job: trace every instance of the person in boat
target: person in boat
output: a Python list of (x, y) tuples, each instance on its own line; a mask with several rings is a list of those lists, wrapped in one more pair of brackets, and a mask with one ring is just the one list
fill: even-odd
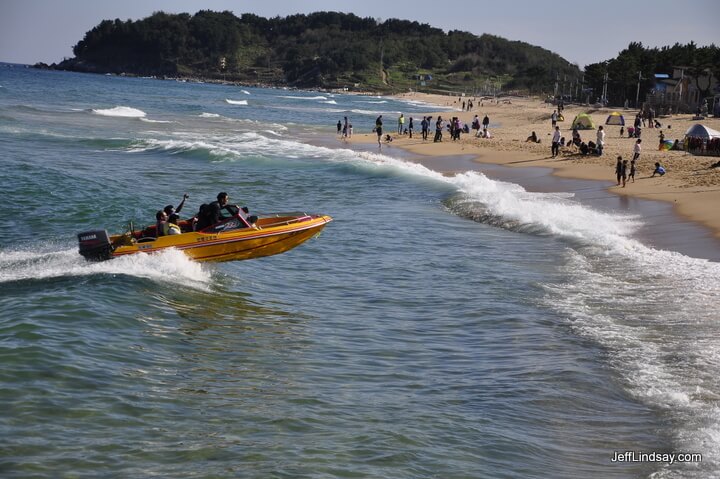
[(217, 196), (217, 200), (207, 204), (202, 205), (198, 214), (198, 221), (196, 226), (196, 230), (201, 230), (217, 223), (222, 219), (221, 214), (222, 210), (225, 209), (228, 203), (229, 195), (225, 192), (220, 192)]
[(169, 217), (166, 223), (166, 235), (177, 235), (182, 233), (181, 229), (179, 225), (179, 215), (176, 213), (172, 213)]
[(156, 212), (156, 237), (164, 236), (166, 229), (168, 216), (163, 209)]
[(188, 200), (189, 196), (186, 192), (183, 196), (183, 198), (177, 208), (173, 208), (175, 207), (173, 205), (169, 205), (165, 206), (164, 211), (168, 217), (174, 213), (180, 213), (185, 203), (185, 202), (187, 198)]
[(258, 220), (256, 216), (249, 216), (249, 209), (244, 205), (241, 209), (236, 205), (232, 205), (228, 203), (229, 197), (226, 192), (222, 192), (217, 195), (217, 200), (209, 204), (202, 204), (197, 216), (198, 219), (194, 230), (199, 231), (208, 227), (214, 225), (227, 218), (237, 215), (241, 211), (246, 215), (242, 217), (251, 224)]

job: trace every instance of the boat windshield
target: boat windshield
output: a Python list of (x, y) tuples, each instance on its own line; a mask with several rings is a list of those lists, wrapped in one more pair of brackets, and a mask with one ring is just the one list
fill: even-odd
[(220, 216), (221, 220), (222, 220), (233, 217), (238, 215), (239, 211), (239, 207), (236, 205), (226, 204), (220, 211)]

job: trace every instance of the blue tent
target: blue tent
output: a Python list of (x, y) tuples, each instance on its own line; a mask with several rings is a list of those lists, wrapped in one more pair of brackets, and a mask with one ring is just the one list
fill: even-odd
[(606, 121), (605, 124), (607, 125), (611, 125), (624, 126), (625, 124), (624, 118), (623, 115), (617, 112), (613, 112), (608, 116)]

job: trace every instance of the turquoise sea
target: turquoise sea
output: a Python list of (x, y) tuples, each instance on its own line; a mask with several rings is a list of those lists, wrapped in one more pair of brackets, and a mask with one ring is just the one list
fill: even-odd
[[(646, 219), (632, 211), (590, 205), (572, 193), (529, 191), (515, 183), (472, 170), (445, 177), (389, 149), (349, 149), (336, 139), (335, 123), (347, 114), (357, 133), (370, 131), (376, 115), (385, 114), (390, 129), (399, 112), (416, 117), (439, 108), (390, 98), (44, 71), (0, 63), (0, 181), (5, 231), (0, 240), (0, 475), (5, 478), (638, 478), (720, 478), (720, 262), (662, 248), (643, 237)], [(77, 252), (76, 233), (98, 227), (121, 233), (127, 226), (153, 223), (155, 210), (191, 195), (183, 212), (188, 216), (221, 191), (258, 213), (297, 210), (334, 216), (320, 236), (282, 255), (240, 262), (197, 264), (175, 251), (88, 264)], [(616, 453), (702, 453), (701, 462), (615, 461)]]

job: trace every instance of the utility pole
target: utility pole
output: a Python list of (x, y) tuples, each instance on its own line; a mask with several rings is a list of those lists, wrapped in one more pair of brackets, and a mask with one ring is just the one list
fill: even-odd
[(682, 102), (683, 87), (684, 73), (684, 69), (681, 69), (681, 76), (679, 85), (680, 85), (678, 101), (678, 104), (676, 109), (676, 113), (679, 113), (680, 105)]
[(635, 104), (636, 108), (639, 108), (639, 99), (640, 83), (643, 78), (642, 79), (641, 73), (642, 72), (638, 71), (638, 79), (636, 97), (636, 102)]
[(601, 101), (602, 105), (604, 106), (607, 101), (607, 83), (609, 78), (608, 75), (607, 71), (606, 71), (603, 78), (603, 87)]

